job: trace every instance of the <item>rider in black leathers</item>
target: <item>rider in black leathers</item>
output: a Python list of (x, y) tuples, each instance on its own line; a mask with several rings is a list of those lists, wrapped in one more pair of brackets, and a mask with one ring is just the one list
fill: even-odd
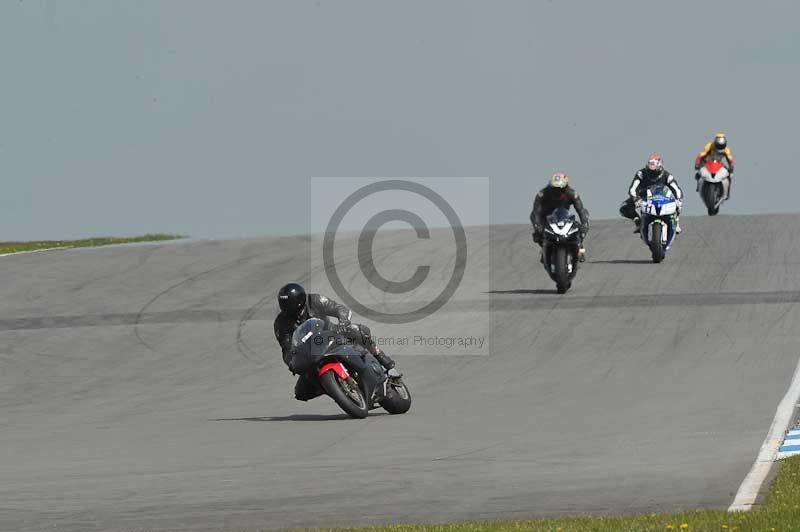
[(679, 220), (683, 196), (683, 192), (672, 174), (664, 168), (662, 158), (657, 154), (652, 154), (649, 158), (646, 166), (636, 172), (629, 188), (628, 197), (622, 204), (619, 211), (622, 216), (633, 220), (635, 224), (634, 233), (640, 232), (640, 219), (636, 210), (636, 203), (649, 188), (656, 185), (666, 185), (670, 189), (678, 204), (676, 219), (676, 234), (681, 232)]
[[(396, 363), (376, 345), (367, 326), (351, 323), (352, 311), (345, 306), (320, 294), (307, 294), (301, 285), (291, 282), (280, 289), (278, 299), (281, 310), (274, 322), (274, 332), (282, 351), (283, 360), (293, 373), (292, 356), (292, 336), (297, 327), (309, 318), (319, 318), (326, 322), (326, 327), (346, 337), (354, 343), (368, 350), (386, 370), (392, 370)], [(300, 375), (295, 387), (295, 396), (298, 400), (307, 401), (323, 393), (315, 379)], [(335, 325), (331, 324), (329, 317), (335, 317), (339, 322)], [(401, 375), (394, 369), (389, 375), (394, 377)]]
[(581, 241), (579, 251), (579, 260), (585, 261), (585, 249), (583, 245), (584, 238), (589, 229), (589, 213), (585, 208), (579, 194), (567, 184), (569, 178), (565, 173), (558, 172), (551, 177), (548, 185), (539, 191), (535, 198), (530, 218), (533, 228), (533, 241), (541, 246), (543, 229), (547, 218), (552, 212), (561, 207), (568, 209), (573, 206), (578, 214), (581, 224)]

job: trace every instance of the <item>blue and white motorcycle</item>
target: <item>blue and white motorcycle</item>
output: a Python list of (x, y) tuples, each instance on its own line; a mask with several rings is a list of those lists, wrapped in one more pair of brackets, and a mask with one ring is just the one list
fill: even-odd
[(679, 205), (670, 188), (661, 184), (648, 189), (645, 196), (637, 202), (637, 209), (641, 222), (640, 234), (642, 239), (651, 251), (653, 263), (660, 263), (665, 257), (676, 236), (677, 214)]

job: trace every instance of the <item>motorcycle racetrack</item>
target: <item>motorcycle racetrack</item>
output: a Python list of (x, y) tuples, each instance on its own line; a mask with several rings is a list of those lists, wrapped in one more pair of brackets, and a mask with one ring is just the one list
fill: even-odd
[[(482, 255), (490, 268), (490, 356), (397, 356), (414, 401), (408, 414), (393, 417), (376, 409), (366, 420), (350, 420), (325, 396), (303, 404), (293, 399), (294, 378), (284, 366), (271, 329), (279, 286), (309, 276), (309, 241), (299, 237), (167, 243), (38, 253), (0, 258), (0, 530), (38, 531), (258, 529), (529, 518), (558, 515), (631, 513), (700, 508), (726, 509), (753, 463), (798, 362), (796, 332), (800, 327), (800, 215), (749, 216), (683, 217), (683, 230), (662, 264), (651, 264), (649, 252), (626, 220), (596, 221), (587, 240), (588, 255), (567, 295), (558, 295), (539, 262), (528, 225), (492, 227)], [(427, 326), (469, 336), (480, 314), (470, 312), (472, 302), (488, 295), (478, 290), (454, 302), (456, 309), (428, 317)], [(395, 268), (412, 270), (426, 258), (412, 246), (392, 257)], [(359, 270), (355, 260), (338, 264), (343, 279)], [(378, 333), (391, 327), (360, 318)]]

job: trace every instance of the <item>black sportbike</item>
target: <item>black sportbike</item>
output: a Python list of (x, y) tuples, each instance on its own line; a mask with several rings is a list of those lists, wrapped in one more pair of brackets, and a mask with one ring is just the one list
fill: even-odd
[(568, 209), (561, 207), (552, 212), (546, 219), (547, 224), (544, 228), (542, 236), (542, 253), (544, 268), (556, 284), (558, 293), (564, 293), (569, 289), (578, 269), (582, 225), (576, 219), (575, 215), (571, 215)]
[(292, 342), (293, 356), (292, 361), (293, 371), (310, 377), (315, 376), (322, 389), (329, 396), (352, 418), (365, 418), (371, 409), (382, 407), (391, 414), (401, 414), (407, 412), (411, 405), (411, 398), (407, 387), (400, 377), (391, 377), (375, 358), (366, 349), (354, 344), (353, 340), (326, 329), (324, 320), (312, 318), (300, 325), (293, 334)]

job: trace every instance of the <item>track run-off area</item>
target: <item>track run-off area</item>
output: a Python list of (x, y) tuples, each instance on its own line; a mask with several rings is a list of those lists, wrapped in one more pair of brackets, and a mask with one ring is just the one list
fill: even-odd
[[(682, 218), (683, 231), (661, 265), (651, 264), (648, 250), (625, 221), (596, 221), (587, 240), (588, 255), (567, 295), (558, 295), (539, 262), (528, 225), (491, 227), (477, 255), (489, 273), (488, 291), (478, 284), (426, 319), (426, 327), (469, 336), (478, 324), (490, 330), (487, 356), (397, 356), (414, 400), (410, 413), (394, 417), (377, 410), (366, 420), (348, 420), (328, 397), (304, 403), (293, 400), (294, 377), (285, 368), (272, 332), (279, 286), (310, 276), (309, 239), (296, 237), (184, 242), (34, 253), (0, 258), (0, 531), (165, 529), (208, 530), (362, 525), (727, 508), (753, 465), (798, 364), (797, 332), (800, 328), (800, 215)], [(394, 253), (390, 234), (383, 245), (395, 271), (413, 270), (427, 258), (411, 244)], [(357, 260), (340, 262), (340, 276), (356, 275)], [(380, 335), (392, 327), (357, 317)], [(488, 313), (471, 312), (482, 299), (489, 302)]]

